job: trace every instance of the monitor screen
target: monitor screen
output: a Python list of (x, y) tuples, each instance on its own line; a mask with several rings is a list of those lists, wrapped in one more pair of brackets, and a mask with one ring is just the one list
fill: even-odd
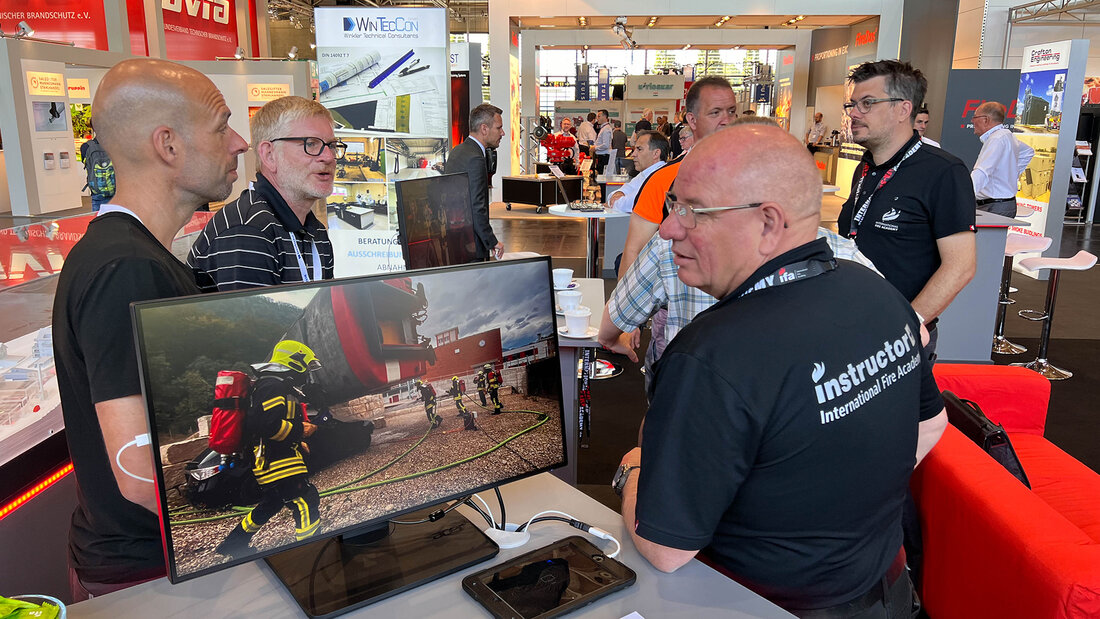
[(463, 264), (477, 261), (477, 248), (469, 200), (468, 179), (467, 174), (449, 174), (395, 182), (398, 205), (399, 236), (407, 269), (414, 269)]
[(146, 404), (149, 415), (169, 578), (175, 582), (300, 545), (382, 524), (397, 516), (566, 464), (563, 413), (549, 258), (543, 257), (183, 298), (134, 304), (134, 320)]

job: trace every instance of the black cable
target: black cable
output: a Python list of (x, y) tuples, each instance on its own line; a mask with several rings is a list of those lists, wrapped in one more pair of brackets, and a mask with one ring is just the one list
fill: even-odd
[(490, 527), (495, 528), (497, 526), (489, 515), (485, 513), (485, 511), (471, 499), (467, 499), (464, 503), (479, 513), (486, 521)]
[(406, 521), (390, 520), (389, 523), (396, 525), (412, 525), (421, 524), (429, 522), (434, 522), (440, 519), (448, 513), (470, 499), (470, 495), (457, 500), (446, 508), (432, 512), (426, 518), (416, 521)]
[(505, 523), (507, 522), (505, 514), (505, 507), (503, 499), (501, 494), (499, 490), (499, 486), (494, 486), (494, 490), (498, 499), (499, 504), (501, 513), (500, 525), (500, 529), (503, 530), (505, 529)]
[(576, 528), (580, 528), (583, 530), (588, 530), (577, 525), (589, 526), (587, 524), (573, 519), (566, 518), (559, 516), (544, 516), (534, 519), (529, 522), (524, 523), (517, 528), (517, 532), (525, 531), (528, 525), (540, 522), (549, 521), (558, 521), (566, 523)]

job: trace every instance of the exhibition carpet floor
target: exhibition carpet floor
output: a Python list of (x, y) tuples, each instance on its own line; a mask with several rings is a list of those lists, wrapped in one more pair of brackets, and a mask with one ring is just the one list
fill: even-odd
[[(1100, 267), (1088, 271), (1064, 273), (1060, 283), (1049, 353), (1052, 363), (1076, 373), (1072, 379), (1053, 383), (1045, 436), (1055, 444), (1096, 471), (1100, 472), (1100, 440), (1096, 439), (1100, 425), (1100, 413), (1091, 396), (1100, 390), (1100, 322), (1094, 317), (1095, 304), (1100, 298)], [(592, 412), (591, 434), (578, 456), (578, 488), (616, 511), (620, 503), (608, 485), (622, 455), (636, 445), (638, 429), (646, 410), (642, 367), (622, 357), (604, 352), (600, 355), (625, 369), (618, 377), (591, 382)], [(508, 251), (534, 251), (552, 256), (555, 267), (573, 268), (577, 273), (583, 272), (585, 251), (584, 222), (514, 211), (515, 216), (491, 221), (494, 229)], [(1020, 319), (1015, 312), (1022, 308), (1043, 308), (1047, 283), (1015, 273), (1012, 284), (1020, 288), (1006, 322), (1006, 336), (1035, 352), (1041, 325)], [(1087, 226), (1066, 227), (1059, 256), (1071, 256), (1080, 248), (1100, 254), (1100, 228)], [(834, 227), (840, 201), (826, 196), (822, 226)], [(997, 355), (993, 362), (1000, 364), (1033, 359), (1026, 353), (1013, 358)], [(608, 296), (614, 285), (613, 279), (604, 279)], [(648, 345), (648, 334), (643, 333), (641, 351)]]

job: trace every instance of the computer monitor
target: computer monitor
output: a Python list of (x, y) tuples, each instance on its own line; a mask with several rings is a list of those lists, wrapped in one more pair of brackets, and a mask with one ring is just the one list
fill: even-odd
[[(455, 511), (425, 525), (399, 526), (392, 521), (434, 520), (417, 510), (438, 511), (439, 504), (566, 464), (561, 384), (549, 258), (542, 257), (138, 303), (132, 309), (148, 414), (169, 580), (179, 582), (264, 556), (309, 616), (328, 616), (371, 602), (496, 555), (497, 547), (474, 525)], [(227, 388), (227, 370), (250, 375), (252, 402), (241, 406), (244, 431), (234, 445), (226, 421), (239, 392), (214, 391)], [(500, 377), (501, 386), (481, 403), (478, 374), (487, 366)], [(292, 399), (304, 401), (315, 431), (307, 437)], [(308, 371), (309, 384), (298, 380), (314, 358), (321, 366)], [(216, 404), (221, 416), (209, 417)]]
[(400, 243), (407, 269), (416, 269), (465, 264), (478, 261), (476, 241), (469, 198), (468, 179), (467, 174), (448, 174), (395, 182)]

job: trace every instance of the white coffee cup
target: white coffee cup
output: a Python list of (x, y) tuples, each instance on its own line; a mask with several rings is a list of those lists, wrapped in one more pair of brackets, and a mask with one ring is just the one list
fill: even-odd
[(557, 302), (559, 307), (563, 312), (568, 310), (575, 309), (579, 306), (582, 297), (582, 293), (576, 290), (568, 289), (566, 290), (557, 291)]
[(591, 312), (590, 308), (582, 307), (578, 307), (573, 309), (567, 310), (564, 313), (567, 331), (570, 336), (583, 337), (588, 331)]
[(569, 286), (572, 281), (573, 275), (573, 270), (564, 268), (552, 269), (553, 281), (554, 287), (557, 289), (563, 289)]

